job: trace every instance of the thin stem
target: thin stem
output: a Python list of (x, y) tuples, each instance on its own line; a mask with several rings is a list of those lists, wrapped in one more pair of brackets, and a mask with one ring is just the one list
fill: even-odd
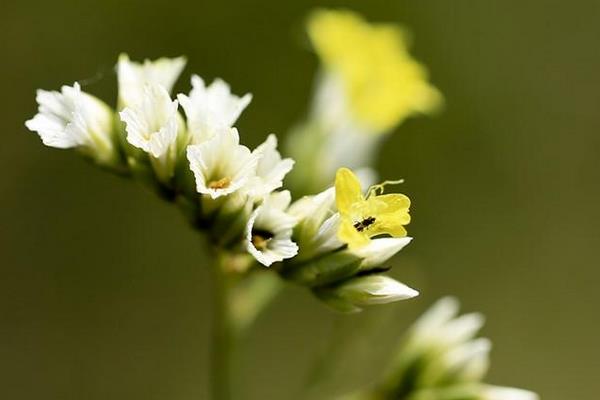
[(232, 318), (232, 311), (230, 301), (231, 278), (228, 274), (226, 264), (226, 258), (223, 254), (217, 253), (217, 264), (213, 269), (214, 278), (213, 293), (213, 314), (211, 360), (210, 372), (211, 378), (210, 386), (213, 400), (228, 400), (232, 399), (231, 388), (232, 367), (233, 367), (232, 359), (234, 352), (234, 343), (235, 335)]
[(330, 378), (333, 371), (339, 360), (342, 350), (344, 349), (349, 336), (343, 333), (344, 325), (343, 316), (337, 316), (333, 324), (326, 349), (316, 360), (308, 374), (302, 393), (301, 397), (305, 399), (318, 397), (318, 393), (325, 381)]
[(283, 285), (280, 278), (270, 271), (254, 271), (244, 278), (244, 282), (239, 284), (231, 297), (234, 320), (236, 331), (239, 335), (243, 336), (253, 324), (257, 318), (264, 310), (275, 299), (282, 289)]

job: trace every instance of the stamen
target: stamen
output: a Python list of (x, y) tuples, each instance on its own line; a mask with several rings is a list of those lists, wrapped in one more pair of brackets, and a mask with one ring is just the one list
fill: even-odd
[(400, 184), (404, 183), (404, 179), (401, 179), (397, 180), (387, 180), (379, 184), (373, 185), (368, 189), (366, 197), (367, 199), (372, 195), (381, 195), (384, 193), (384, 189), (386, 185), (393, 185)]
[(215, 189), (223, 189), (228, 188), (231, 182), (231, 178), (227, 177), (218, 180), (210, 181), (208, 184), (208, 188)]
[(265, 250), (268, 246), (269, 241), (274, 237), (274, 234), (268, 231), (264, 230), (257, 229), (252, 231), (252, 236), (251, 241), (255, 248), (259, 250)]

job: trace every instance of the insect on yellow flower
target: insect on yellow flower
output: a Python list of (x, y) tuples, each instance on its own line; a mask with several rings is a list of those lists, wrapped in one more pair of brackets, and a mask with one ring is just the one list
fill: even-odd
[(365, 197), (362, 192), (359, 180), (351, 170), (346, 168), (341, 168), (337, 170), (335, 182), (336, 204), (341, 220), (337, 234), (339, 239), (353, 249), (366, 245), (372, 237), (386, 234), (395, 237), (402, 237), (407, 235), (404, 226), (410, 222), (409, 208), (410, 204), (409, 198), (402, 194), (382, 194), (384, 185), (389, 182), (373, 186), (369, 189)]

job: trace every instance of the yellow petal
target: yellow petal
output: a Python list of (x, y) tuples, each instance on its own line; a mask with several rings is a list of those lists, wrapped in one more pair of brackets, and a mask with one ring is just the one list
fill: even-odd
[(403, 225), (407, 225), (410, 221), (409, 206), (410, 208), (410, 200), (407, 196), (400, 194), (386, 194), (388, 195), (373, 196), (367, 200), (368, 206), (368, 213), (376, 218), (375, 222), (368, 232), (370, 236), (374, 236), (382, 234), (388, 234), (394, 237), (401, 237), (406, 236), (407, 232)]
[(409, 213), (405, 213), (395, 216), (392, 214), (388, 214), (386, 218), (381, 218), (375, 222), (375, 223), (369, 231), (369, 236), (374, 236), (382, 234), (388, 234), (393, 237), (403, 237), (407, 235), (407, 232), (403, 225), (404, 225), (410, 221)]
[(348, 218), (343, 218), (340, 224), (337, 234), (339, 240), (347, 244), (350, 249), (355, 249), (363, 246), (369, 243), (369, 237), (364, 233), (359, 232), (354, 228), (352, 220)]
[(396, 25), (378, 23), (374, 24), (368, 22), (358, 14), (349, 11), (329, 10), (321, 10), (312, 14), (307, 26), (310, 39), (325, 68), (341, 78), (348, 101), (349, 109), (358, 122), (366, 126), (374, 133), (383, 133), (392, 129), (406, 118), (415, 114), (432, 112), (441, 106), (443, 98), (438, 90), (429, 83), (426, 68), (413, 58), (409, 52), (409, 38), (402, 28)]
[(349, 168), (341, 168), (337, 170), (335, 182), (336, 198), (336, 205), (339, 212), (345, 214), (349, 212), (352, 204), (363, 200), (360, 183), (355, 174)]
[(372, 196), (367, 200), (369, 213), (375, 216), (403, 211), (408, 212), (410, 205), (410, 199), (406, 196), (402, 194), (384, 194), (386, 195)]

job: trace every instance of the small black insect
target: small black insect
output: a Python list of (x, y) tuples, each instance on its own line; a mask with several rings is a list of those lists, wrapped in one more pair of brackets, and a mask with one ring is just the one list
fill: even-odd
[(374, 217), (366, 217), (368, 218), (364, 218), (362, 221), (356, 222), (354, 223), (354, 227), (358, 232), (362, 232), (363, 231), (373, 224), (376, 220), (376, 218)]

